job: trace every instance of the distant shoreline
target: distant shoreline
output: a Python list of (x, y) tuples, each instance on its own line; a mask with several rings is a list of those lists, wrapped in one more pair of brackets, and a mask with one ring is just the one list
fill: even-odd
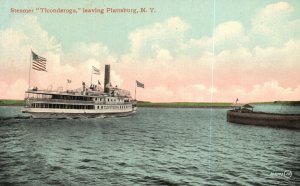
[[(224, 102), (217, 102), (213, 103), (207, 102), (173, 102), (167, 103), (163, 102), (159, 103), (152, 102), (138, 101), (137, 106), (140, 107), (159, 108), (221, 108), (233, 108), (232, 103)], [(0, 99), (0, 106), (23, 106), (24, 104), (24, 100), (18, 100)], [(280, 104), (294, 106), (300, 106), (300, 101), (277, 101), (273, 102), (254, 102), (249, 104)]]
[(0, 99), (0, 106), (23, 106), (24, 104), (24, 100), (14, 100), (4, 99)]
[(176, 102), (164, 103), (160, 103), (146, 102), (138, 101), (137, 106), (139, 107), (156, 108), (232, 108), (232, 103), (217, 103), (199, 102)]

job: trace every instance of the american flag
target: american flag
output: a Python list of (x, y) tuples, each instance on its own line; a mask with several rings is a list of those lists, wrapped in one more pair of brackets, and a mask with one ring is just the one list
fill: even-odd
[(139, 87), (144, 88), (144, 84), (136, 80), (136, 84), (138, 88)]
[(32, 51), (31, 50), (32, 54), (32, 68), (35, 70), (42, 71), (46, 71), (46, 60), (47, 62), (46, 58), (39, 56), (35, 53)]
[(100, 70), (93, 66), (92, 67), (92, 73), (98, 75), (100, 75)]

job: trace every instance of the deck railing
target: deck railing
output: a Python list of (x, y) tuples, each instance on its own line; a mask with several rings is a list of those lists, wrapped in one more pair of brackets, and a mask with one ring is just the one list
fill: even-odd
[(109, 101), (111, 102), (103, 101), (93, 101), (77, 100), (73, 100), (57, 99), (52, 99), (48, 98), (50, 99), (44, 98), (30, 98), (26, 100), (32, 101), (45, 102), (50, 103), (48, 102), (54, 103), (52, 102), (59, 103), (74, 103), (91, 104), (98, 104), (115, 105), (123, 104), (127, 105), (125, 104), (131, 104), (131, 102), (115, 102)]
[(92, 104), (96, 102), (93, 101), (77, 100), (71, 100), (59, 99), (55, 99), (39, 98), (29, 98), (29, 101), (36, 101), (49, 102), (64, 103), (90, 103)]

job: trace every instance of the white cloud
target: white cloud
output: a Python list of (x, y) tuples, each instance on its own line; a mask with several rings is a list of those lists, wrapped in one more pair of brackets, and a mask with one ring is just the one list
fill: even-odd
[(154, 52), (157, 45), (160, 48), (168, 48), (169, 51), (173, 53), (179, 48), (181, 48), (181, 44), (183, 41), (185, 32), (189, 27), (189, 25), (183, 21), (180, 17), (172, 17), (161, 23), (155, 23), (149, 27), (140, 28), (129, 34), (129, 38), (131, 43), (131, 54), (138, 58), (139, 56), (146, 57), (153, 57), (153, 50)]
[(23, 79), (15, 79), (12, 84), (8, 84), (4, 82), (0, 82), (0, 92), (1, 98), (12, 99), (23, 99), (25, 95), (25, 90), (27, 90), (28, 86), (28, 82)]
[[(241, 23), (237, 21), (228, 21), (217, 26), (215, 32), (215, 41), (218, 43), (222, 43), (227, 41), (228, 40), (234, 40), (237, 42), (243, 37), (245, 37), (244, 29)], [(242, 39), (245, 40), (246, 38)], [(239, 41), (241, 42), (243, 42), (243, 41)]]
[(111, 82), (113, 86), (117, 86), (116, 85), (119, 87), (122, 87), (122, 84), (124, 80), (123, 81), (122, 77), (118, 74), (117, 73), (115, 70), (111, 70), (110, 77), (111, 75)]
[(151, 87), (147, 88), (147, 90), (140, 89), (138, 92), (137, 97), (137, 99), (141, 100), (153, 100), (153, 98), (156, 98), (156, 100), (160, 100), (160, 102), (169, 102), (173, 100), (173, 91), (164, 86), (154, 86), (156, 87)]
[(285, 2), (280, 2), (268, 5), (263, 9), (253, 18), (252, 23), (252, 34), (253, 34), (251, 39), (263, 46), (279, 46), (288, 40), (292, 38), (299, 38), (300, 34), (300, 19), (292, 19), (292, 14), (294, 9), (289, 3)]
[[(85, 60), (94, 59), (102, 61), (107, 60), (114, 61), (115, 59), (109, 50), (107, 46), (106, 46), (101, 43), (89, 43), (79, 42), (74, 45), (69, 53), (65, 54), (68, 62), (71, 63), (80, 63)], [(76, 61), (74, 62), (70, 60), (72, 59), (76, 59)]]

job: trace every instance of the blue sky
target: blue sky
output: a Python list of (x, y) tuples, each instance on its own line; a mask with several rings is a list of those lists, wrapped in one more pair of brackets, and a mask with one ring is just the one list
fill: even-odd
[[(37, 18), (42, 28), (48, 31), (49, 34), (55, 37), (58, 41), (62, 43), (62, 47), (67, 51), (73, 45), (78, 42), (101, 42), (107, 46), (115, 53), (120, 54), (129, 49), (128, 34), (138, 28), (146, 26), (173, 16), (178, 16), (188, 23), (191, 27), (186, 34), (186, 38), (194, 38), (209, 37), (212, 35), (213, 23), (213, 0), (187, 0), (189, 1), (174, 0), (156, 1), (150, 0), (136, 1), (138, 0), (120, 1), (109, 1), (105, 0), (95, 1), (76, 1), (71, 0), (59, 1), (40, 1), (32, 0), (26, 1), (16, 0), (14, 1), (2, 1), (2, 11), (0, 12), (1, 28), (5, 28), (13, 21), (25, 15), (21, 14), (8, 14), (10, 7), (19, 8), (35, 8), (39, 7), (54, 8), (104, 8), (108, 7), (119, 8), (128, 8), (153, 7), (157, 10), (157, 14), (134, 15), (136, 14), (125, 14), (89, 15), (85, 14), (73, 15), (64, 15), (34, 14)], [(255, 0), (251, 1), (225, 0), (216, 0), (216, 25), (231, 20), (235, 20), (241, 22), (246, 29), (251, 27), (251, 18), (261, 9), (268, 4), (278, 2), (273, 0)], [(297, 0), (292, 1), (288, 1), (294, 8), (299, 8), (300, 4)], [(297, 11), (294, 16), (299, 16), (299, 11)]]

